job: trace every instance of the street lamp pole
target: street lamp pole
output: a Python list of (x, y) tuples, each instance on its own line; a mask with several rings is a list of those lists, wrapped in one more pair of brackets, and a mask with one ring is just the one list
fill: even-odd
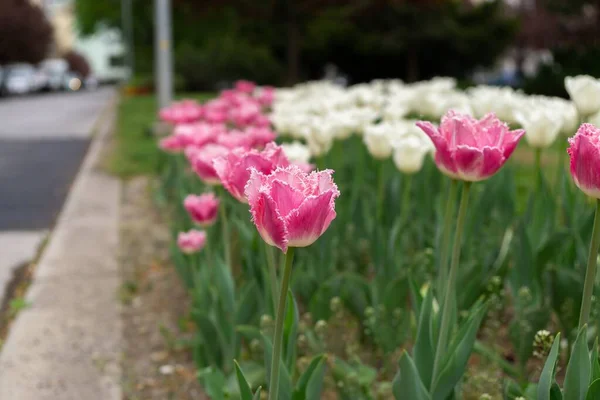
[(135, 55), (134, 50), (133, 27), (133, 21), (132, 0), (122, 0), (121, 4), (121, 8), (122, 26), (123, 37), (126, 47), (126, 52), (125, 56), (127, 65), (129, 69), (129, 74), (128, 79), (132, 78), (135, 72)]
[(154, 0), (155, 16), (155, 78), (157, 90), (158, 105), (162, 108), (168, 106), (172, 102), (173, 94), (173, 76), (172, 53), (172, 44), (171, 5), (170, 0)]

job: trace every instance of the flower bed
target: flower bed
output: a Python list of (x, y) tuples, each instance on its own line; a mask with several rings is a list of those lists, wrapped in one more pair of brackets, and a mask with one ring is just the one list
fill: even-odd
[[(160, 118), (173, 124), (173, 133), (163, 139), (162, 194), (172, 208), (172, 259), (191, 296), (191, 317), (197, 327), (193, 353), (201, 382), (211, 398), (258, 399), (260, 388), (269, 389), (269, 399), (373, 399), (419, 399), (477, 398), (481, 395), (546, 399), (593, 397), (600, 378), (596, 345), (588, 355), (586, 329), (596, 315), (593, 293), (600, 227), (584, 193), (599, 199), (600, 176), (597, 172), (599, 130), (590, 124), (581, 125), (569, 148), (574, 185), (566, 172), (564, 155), (555, 164), (542, 165), (541, 156), (562, 134), (572, 136), (581, 119), (595, 120), (600, 107), (600, 82), (586, 76), (566, 80), (574, 101), (525, 95), (505, 88), (477, 87), (464, 92), (456, 89), (453, 79), (439, 79), (408, 85), (393, 80), (342, 88), (322, 81), (285, 89), (262, 88), (244, 80), (204, 104), (186, 100), (161, 111)], [(535, 175), (529, 180), (524, 207), (518, 206), (516, 185), (522, 166), (509, 160), (522, 136), (535, 151)], [(497, 377), (484, 386), (476, 384), (483, 370)], [(564, 351), (559, 349), (558, 331), (562, 332)], [(586, 240), (593, 237), (589, 258)]]

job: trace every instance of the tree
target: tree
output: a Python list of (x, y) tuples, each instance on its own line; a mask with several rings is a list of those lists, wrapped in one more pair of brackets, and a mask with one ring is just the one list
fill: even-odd
[(0, 3), (0, 37), (5, 39), (0, 41), (0, 64), (14, 63), (19, 62), (37, 63), (42, 60), (47, 54), (53, 39), (53, 30), (44, 13), (41, 8), (33, 4), (28, 0), (2, 0)]
[[(325, 64), (333, 61), (356, 82), (391, 76), (413, 80), (439, 74), (466, 75), (474, 66), (490, 64), (513, 41), (516, 25), (515, 20), (504, 17), (498, 1), (472, 6), (469, 2), (452, 0), (173, 0), (173, 30), (176, 70), (197, 88), (212, 83), (246, 77), (264, 83), (277, 84), (284, 80), (288, 83), (319, 77)], [(120, 26), (119, 0), (76, 0), (76, 10), (82, 32), (91, 32), (99, 22)], [(151, 72), (153, 39), (152, 8), (148, 6), (148, 0), (133, 0), (136, 56), (146, 60), (136, 59), (136, 65), (145, 64)], [(280, 65), (285, 65), (285, 74), (280, 74)]]
[(82, 78), (86, 78), (91, 72), (91, 68), (88, 62), (85, 57), (78, 53), (74, 51), (70, 51), (63, 57), (67, 62), (69, 66), (69, 70), (73, 71), (79, 74)]

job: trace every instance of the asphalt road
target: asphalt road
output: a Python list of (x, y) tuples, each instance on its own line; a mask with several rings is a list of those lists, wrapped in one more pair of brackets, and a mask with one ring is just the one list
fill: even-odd
[(53, 225), (88, 147), (94, 124), (114, 94), (114, 88), (104, 87), (92, 92), (64, 93), (50, 93), (20, 97), (0, 98), (0, 302), (6, 280), (10, 279), (14, 267), (31, 259), (45, 234)]
[(112, 88), (103, 88), (93, 92), (46, 94), (24, 97), (0, 99), (0, 231), (16, 231), (46, 229), (50, 228), (62, 204), (88, 146), (93, 125), (114, 92)]

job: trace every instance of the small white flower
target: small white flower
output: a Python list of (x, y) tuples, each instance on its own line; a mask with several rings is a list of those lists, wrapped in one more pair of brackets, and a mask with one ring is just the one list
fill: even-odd
[(532, 147), (539, 148), (547, 148), (553, 143), (560, 132), (563, 125), (563, 115), (555, 111), (555, 109), (545, 102), (534, 99), (529, 101), (527, 105), (524, 104), (522, 109), (516, 113), (516, 119), (525, 131), (525, 138)]
[(305, 163), (309, 163), (311, 155), (310, 149), (305, 145), (298, 141), (293, 141), (295, 142), (281, 144), (284, 153), (291, 162)]
[(381, 123), (376, 125), (370, 125), (365, 128), (363, 140), (366, 145), (369, 152), (375, 159), (384, 159), (390, 157), (392, 153), (392, 147), (390, 141), (389, 124), (385, 123)]
[(159, 372), (163, 375), (171, 375), (174, 373), (175, 369), (173, 365), (165, 364), (167, 365), (163, 365), (159, 368)]
[(586, 117), (600, 111), (600, 80), (588, 75), (580, 75), (578, 76), (565, 78), (565, 87), (571, 98), (575, 104), (579, 113), (582, 117)]

